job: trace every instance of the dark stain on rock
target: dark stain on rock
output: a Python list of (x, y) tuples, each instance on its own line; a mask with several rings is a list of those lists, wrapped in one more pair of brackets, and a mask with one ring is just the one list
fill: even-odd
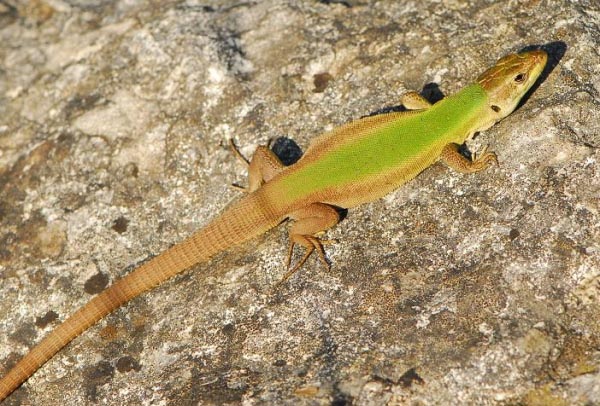
[(124, 373), (132, 371), (132, 370), (139, 371), (141, 370), (141, 367), (139, 363), (133, 357), (129, 356), (123, 356), (118, 360), (116, 364), (116, 368), (120, 373)]
[(16, 165), (13, 168), (21, 190), (32, 189), (39, 187), (41, 183), (41, 176), (45, 173), (49, 172), (49, 167), (51, 164), (51, 154), (54, 149), (55, 145), (54, 141), (48, 140), (38, 145), (26, 156), (18, 160)]
[(18, 361), (22, 359), (23, 356), (24, 355), (13, 351), (4, 359), (3, 358), (2, 363), (0, 366), (0, 376), (4, 376)]
[(95, 294), (99, 293), (105, 289), (108, 284), (109, 280), (108, 275), (99, 272), (87, 280), (84, 285), (84, 289), (86, 293), (91, 294)]
[(51, 323), (57, 319), (58, 319), (58, 314), (52, 310), (47, 312), (44, 316), (39, 316), (36, 318), (35, 325), (39, 328), (44, 328)]
[(51, 157), (54, 164), (62, 163), (65, 159), (71, 155), (71, 149), (73, 145), (76, 141), (76, 138), (71, 134), (67, 132), (62, 132), (57, 138), (55, 144), (51, 153)]
[(11, 334), (11, 340), (15, 341), (23, 345), (27, 346), (31, 345), (37, 336), (37, 332), (35, 328), (31, 324), (27, 324), (18, 328), (17, 331)]
[(316, 93), (322, 93), (327, 87), (330, 81), (333, 80), (333, 76), (327, 72), (316, 74), (313, 77), (313, 81), (314, 87), (313, 92)]
[(225, 325), (224, 326), (222, 329), (222, 333), (227, 336), (230, 337), (234, 334), (236, 329), (234, 324), (230, 323), (229, 323)]
[[(34, 258), (46, 257), (48, 253), (44, 253), (39, 249), (40, 233), (47, 226), (45, 216), (37, 210), (32, 213), (26, 222), (23, 218), (23, 202), (27, 197), (27, 189), (35, 190), (40, 185), (41, 179), (45, 176), (51, 176), (54, 163), (54, 154), (56, 143), (52, 141), (44, 141), (27, 154), (18, 159), (12, 167), (0, 177), (0, 195), (3, 199), (0, 203), (0, 219), (2, 223), (0, 230), (0, 261), (5, 262), (17, 257), (25, 257), (28, 253)], [(60, 244), (54, 248), (58, 249), (51, 252), (57, 253)]]
[(123, 173), (128, 177), (135, 178), (137, 178), (139, 174), (139, 170), (138, 166), (135, 163), (131, 162), (125, 165), (123, 169)]
[(108, 361), (100, 361), (95, 365), (87, 367), (84, 372), (87, 398), (93, 401), (98, 400), (98, 387), (103, 385), (110, 381), (114, 375), (114, 368)]
[(415, 368), (412, 368), (408, 370), (399, 378), (399, 382), (403, 387), (407, 388), (411, 387), (414, 383), (420, 384), (424, 384), (424, 380), (418, 375)]
[(0, 30), (14, 23), (18, 18), (18, 13), (16, 7), (5, 2), (0, 2)]
[(120, 234), (122, 234), (127, 231), (128, 223), (129, 225), (129, 220), (124, 217), (125, 216), (121, 216), (118, 218), (113, 222), (112, 229)]
[[(35, 241), (37, 240), (37, 237), (42, 229), (46, 227), (46, 221), (43, 216), (39, 211), (35, 211), (37, 212), (32, 213), (30, 217), (27, 221), (22, 224), (18, 231), (18, 243), (21, 245), (25, 245), (30, 251), (32, 247), (36, 247)], [(34, 250), (33, 254), (38, 254), (35, 249)]]
[(339, 4), (346, 7), (347, 8), (352, 8), (352, 5), (350, 1), (342, 0), (319, 0), (319, 4), (320, 3), (327, 5), (335, 4)]
[(86, 111), (87, 111), (94, 107), (101, 98), (100, 94), (87, 94), (85, 95), (77, 94), (69, 100), (64, 109), (67, 119), (70, 119), (79, 115)]
[(511, 229), (509, 233), (509, 237), (512, 242), (520, 236), (520, 232), (516, 229)]
[(219, 58), (227, 67), (227, 70), (233, 74), (239, 79), (244, 81), (250, 79), (250, 74), (244, 67), (246, 59), (246, 52), (243, 46), (240, 33), (226, 28), (221, 28), (216, 30), (216, 37), (212, 38), (216, 45)]
[(352, 401), (348, 399), (344, 396), (340, 397), (339, 395), (331, 402), (331, 406), (348, 406), (352, 405)]

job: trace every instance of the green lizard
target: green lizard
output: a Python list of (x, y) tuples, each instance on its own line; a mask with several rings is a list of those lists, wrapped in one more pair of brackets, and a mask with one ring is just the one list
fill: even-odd
[(287, 219), (295, 220), (290, 229), (290, 247), (287, 264), (289, 270), (291, 254), (295, 243), (307, 249), (301, 260), (284, 276), (284, 280), (297, 270), (315, 250), (327, 267), (322, 240), (316, 237), (340, 221), (338, 208), (349, 208), (378, 199), (402, 185), (439, 160), (462, 173), (478, 172), (496, 161), (496, 154), (486, 151), (478, 159), (469, 160), (458, 152), (459, 145), (479, 131), (485, 130), (512, 112), (540, 75), (547, 61), (547, 54), (540, 49), (506, 56), (459, 92), (432, 105), (415, 91), (403, 96), (402, 102), (408, 111), (383, 114), (364, 118), (342, 126), (315, 139), (301, 159), (287, 168), (267, 147), (259, 147), (248, 164), (249, 184), (247, 195), (199, 231), (140, 266), (104, 290), (52, 331), (9, 371), (0, 381), (0, 401), (4, 399), (68, 343), (105, 316), (133, 298), (177, 274), (207, 260), (218, 253), (260, 235)]

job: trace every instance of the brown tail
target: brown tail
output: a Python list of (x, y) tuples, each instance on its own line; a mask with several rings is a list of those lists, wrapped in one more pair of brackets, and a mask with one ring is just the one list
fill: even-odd
[(260, 191), (249, 195), (229, 209), (207, 226), (139, 267), (113, 284), (95, 297), (53, 330), (8, 372), (0, 381), (0, 402), (9, 395), (59, 351), (71, 341), (108, 314), (135, 297), (196, 264), (208, 260), (211, 256), (233, 246), (244, 242), (267, 231), (279, 223), (278, 219), (264, 211)]

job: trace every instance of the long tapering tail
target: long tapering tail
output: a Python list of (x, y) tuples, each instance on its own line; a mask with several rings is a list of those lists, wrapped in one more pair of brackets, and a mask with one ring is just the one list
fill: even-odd
[(10, 370), (0, 381), (0, 402), (9, 395), (59, 351), (88, 328), (119, 307), (149, 289), (226, 249), (244, 242), (265, 232), (276, 225), (281, 220), (266, 211), (261, 192), (258, 191), (247, 196), (227, 210), (204, 228), (145, 263), (114, 283), (87, 303), (53, 330)]

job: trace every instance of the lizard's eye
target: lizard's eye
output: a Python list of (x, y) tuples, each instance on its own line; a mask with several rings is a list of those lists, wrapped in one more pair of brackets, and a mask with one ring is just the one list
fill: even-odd
[(514, 81), (517, 83), (523, 83), (525, 80), (527, 76), (525, 73), (519, 73), (519, 74), (515, 76)]

